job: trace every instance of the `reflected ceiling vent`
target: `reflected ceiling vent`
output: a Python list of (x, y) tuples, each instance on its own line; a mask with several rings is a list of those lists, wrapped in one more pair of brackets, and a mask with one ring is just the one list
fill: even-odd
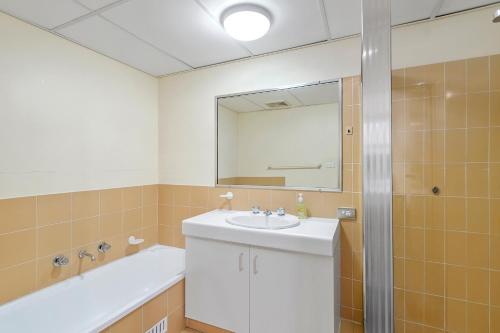
[(265, 103), (266, 107), (271, 108), (286, 108), (290, 107), (290, 104), (288, 102), (284, 101), (277, 101), (273, 102)]

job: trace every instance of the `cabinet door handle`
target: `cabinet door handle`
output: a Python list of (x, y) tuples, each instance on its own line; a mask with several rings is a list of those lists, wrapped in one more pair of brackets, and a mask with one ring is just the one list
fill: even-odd
[(257, 261), (258, 255), (255, 255), (254, 259), (253, 260), (253, 268), (254, 274), (258, 274), (257, 265)]
[(243, 259), (244, 253), (240, 253), (239, 258), (239, 270), (240, 272), (244, 270), (243, 263)]

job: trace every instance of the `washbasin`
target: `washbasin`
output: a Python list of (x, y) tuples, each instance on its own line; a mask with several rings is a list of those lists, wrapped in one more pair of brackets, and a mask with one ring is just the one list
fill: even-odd
[(299, 219), (296, 216), (287, 214), (283, 216), (274, 215), (267, 216), (262, 213), (257, 214), (250, 213), (246, 214), (241, 214), (230, 216), (226, 218), (226, 222), (230, 224), (248, 228), (261, 229), (283, 229), (295, 227), (299, 225), (300, 223)]

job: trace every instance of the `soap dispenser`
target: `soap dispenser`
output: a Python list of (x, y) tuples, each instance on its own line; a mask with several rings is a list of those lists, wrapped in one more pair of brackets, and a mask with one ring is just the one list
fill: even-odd
[(302, 193), (299, 193), (297, 197), (297, 202), (296, 206), (297, 214), (299, 219), (306, 219), (307, 217), (307, 211), (304, 202), (304, 198)]

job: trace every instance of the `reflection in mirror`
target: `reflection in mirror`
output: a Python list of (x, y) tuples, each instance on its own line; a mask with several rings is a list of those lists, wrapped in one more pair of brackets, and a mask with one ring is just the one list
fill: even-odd
[(315, 189), (330, 191), (341, 191), (341, 81), (329, 81), (284, 89), (245, 93), (217, 98), (217, 185), (258, 186)]

